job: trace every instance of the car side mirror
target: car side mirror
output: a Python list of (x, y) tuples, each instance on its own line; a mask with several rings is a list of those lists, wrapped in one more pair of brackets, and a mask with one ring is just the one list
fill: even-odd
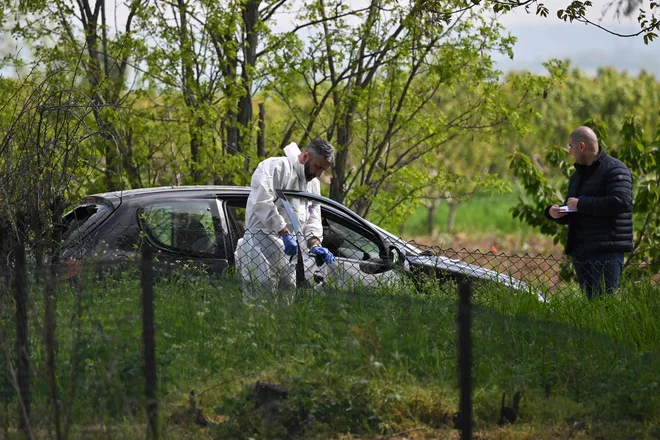
[(404, 266), (405, 259), (405, 255), (402, 250), (394, 246), (390, 246), (388, 250), (388, 259), (390, 267)]

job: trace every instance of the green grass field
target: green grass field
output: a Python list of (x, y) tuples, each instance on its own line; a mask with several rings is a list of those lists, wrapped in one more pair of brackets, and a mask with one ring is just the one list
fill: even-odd
[[(500, 195), (494, 195), (480, 194), (459, 205), (456, 209), (454, 232), (467, 232), (473, 234), (495, 233), (502, 235), (517, 234), (534, 234), (535, 229), (512, 217), (510, 210), (518, 201), (515, 193)], [(421, 206), (409, 218), (406, 222), (406, 233), (412, 235), (425, 235), (427, 231), (427, 224), (428, 208)], [(447, 224), (449, 212), (449, 206), (445, 201), (441, 201), (435, 213), (434, 227), (440, 232), (447, 232)]]
[[(280, 298), (265, 298), (245, 303), (236, 287), (190, 278), (155, 285), (159, 402), (163, 438), (373, 438), (410, 430), (410, 438), (449, 438), (458, 401), (455, 285), (431, 286), (425, 291), (331, 292), (303, 295), (288, 303)], [(530, 296), (495, 287), (475, 292), (474, 335), (474, 405), (476, 429), (483, 438), (657, 438), (660, 434), (660, 326), (656, 318), (660, 312), (660, 290), (640, 283), (624, 287), (618, 296), (589, 304), (580, 296), (557, 297), (549, 304), (542, 304)], [(58, 296), (57, 356), (58, 386), (62, 409), (71, 397), (72, 438), (132, 438), (144, 436), (144, 413), (139, 282), (126, 276), (100, 284), (83, 284), (80, 295), (63, 289)], [(46, 438), (51, 423), (39, 329), (41, 301), (35, 301), (33, 312), (33, 425)], [(497, 424), (503, 392), (509, 400), (516, 390), (524, 390), (518, 422), (501, 428)], [(257, 380), (271, 382), (289, 390), (287, 400), (264, 402), (253, 391)], [(189, 390), (195, 390), (197, 405), (212, 425), (200, 430), (187, 414)], [(16, 401), (4, 375), (3, 399), (10, 424), (15, 427)], [(3, 334), (12, 337), (8, 306), (3, 315)]]

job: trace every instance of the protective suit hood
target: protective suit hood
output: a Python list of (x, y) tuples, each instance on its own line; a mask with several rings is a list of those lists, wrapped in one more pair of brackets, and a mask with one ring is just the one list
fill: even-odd
[(306, 189), (307, 185), (307, 181), (305, 176), (305, 172), (304, 165), (300, 163), (298, 156), (302, 153), (299, 148), (295, 142), (292, 142), (285, 147), (284, 150), (285, 155), (289, 160), (291, 164), (292, 168), (296, 174), (299, 180), (299, 188), (302, 190)]

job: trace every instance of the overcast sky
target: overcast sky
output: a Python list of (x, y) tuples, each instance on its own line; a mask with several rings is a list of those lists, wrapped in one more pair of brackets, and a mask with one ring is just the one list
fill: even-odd
[[(512, 60), (500, 55), (496, 56), (498, 68), (505, 72), (512, 70), (529, 70), (536, 73), (545, 73), (542, 63), (552, 58), (570, 59), (573, 66), (579, 67), (589, 74), (593, 74), (598, 67), (614, 67), (634, 75), (643, 69), (660, 79), (660, 39), (645, 45), (641, 36), (630, 38), (623, 38), (611, 35), (597, 28), (579, 23), (564, 23), (556, 17), (557, 10), (565, 7), (572, 0), (539, 0), (549, 8), (549, 16), (545, 18), (525, 13), (523, 9), (502, 16), (499, 20), (518, 40), (514, 48), (514, 59)], [(628, 33), (640, 31), (636, 17), (617, 19), (612, 13), (602, 16), (601, 4), (607, 4), (610, 0), (593, 2), (597, 5), (589, 10), (588, 18), (620, 33)], [(296, 13), (279, 14), (275, 31), (282, 31), (290, 27)], [(119, 24), (125, 21), (125, 9), (121, 5), (123, 0), (117, 0), (117, 20)], [(353, 7), (363, 7), (369, 0), (345, 0)], [(5, 41), (4, 50), (8, 50), (11, 45), (9, 41)], [(0, 74), (9, 74), (6, 68)], [(297, 0), (292, 0), (294, 7)]]
[[(519, 39), (514, 48), (514, 59), (510, 60), (506, 56), (496, 55), (498, 68), (505, 72), (512, 70), (529, 70), (536, 73), (546, 73), (541, 63), (553, 58), (571, 61), (571, 65), (582, 68), (587, 74), (593, 74), (600, 67), (614, 67), (634, 75), (643, 69), (660, 79), (660, 39), (646, 46), (641, 36), (629, 38), (617, 37), (595, 27), (576, 22), (566, 23), (558, 19), (556, 14), (558, 9), (564, 9), (572, 0), (540, 0), (549, 10), (548, 18), (534, 15), (535, 9), (529, 14), (522, 8), (502, 16), (497, 20)], [(596, 5), (588, 10), (587, 18), (623, 35), (640, 31), (636, 15), (629, 18), (615, 16), (614, 11), (605, 14), (601, 6), (611, 2), (607, 1), (593, 1)], [(283, 30), (290, 26), (295, 14), (289, 13), (279, 15), (277, 30)], [(363, 7), (368, 4), (368, 0), (346, 0), (352, 7)]]
[[(518, 40), (514, 48), (514, 60), (499, 56), (497, 58), (499, 68), (503, 71), (524, 69), (543, 74), (544, 70), (541, 63), (551, 58), (570, 59), (572, 64), (581, 68), (592, 75), (598, 67), (614, 67), (621, 70), (625, 70), (634, 75), (643, 69), (660, 79), (660, 39), (645, 45), (641, 36), (630, 38), (623, 38), (611, 35), (602, 30), (579, 23), (565, 23), (557, 18), (556, 11), (565, 7), (571, 0), (541, 0), (550, 10), (549, 16), (544, 18), (518, 11), (504, 16), (500, 21)], [(596, 6), (590, 10), (588, 18), (616, 32), (623, 34), (638, 32), (640, 28), (636, 17), (618, 19), (611, 13), (603, 17), (600, 4), (608, 3), (595, 1)]]

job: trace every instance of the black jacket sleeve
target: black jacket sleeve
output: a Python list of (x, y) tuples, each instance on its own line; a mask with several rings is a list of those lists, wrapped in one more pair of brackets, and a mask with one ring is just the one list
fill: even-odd
[(632, 211), (632, 177), (630, 171), (624, 166), (619, 165), (610, 170), (605, 179), (606, 195), (601, 197), (592, 197), (584, 196), (579, 199), (577, 210), (581, 213), (594, 216), (614, 216), (623, 212)]

